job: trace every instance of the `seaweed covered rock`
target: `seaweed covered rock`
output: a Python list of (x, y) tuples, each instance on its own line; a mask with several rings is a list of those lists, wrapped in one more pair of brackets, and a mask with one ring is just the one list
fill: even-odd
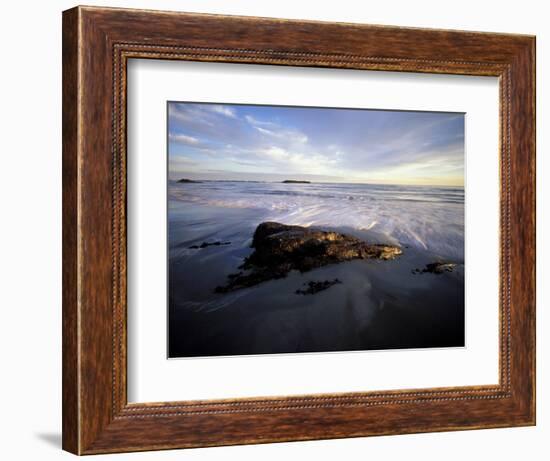
[(307, 295), (312, 295), (322, 291), (326, 290), (332, 286), (338, 284), (342, 283), (338, 278), (332, 280), (316, 281), (311, 281), (303, 284), (306, 288), (299, 289), (295, 291), (296, 294)]
[(220, 246), (229, 245), (232, 243), (228, 241), (216, 241), (214, 242), (202, 242), (201, 245), (194, 245), (189, 247), (189, 249), (203, 249), (212, 246)]
[(245, 261), (241, 267), (243, 271), (229, 276), (228, 283), (224, 286), (216, 288), (216, 292), (226, 292), (256, 285), (262, 282), (285, 277), (292, 270), (304, 272), (327, 265), (358, 259), (372, 259), (391, 260), (402, 253), (402, 249), (396, 246), (380, 244), (370, 244), (352, 236), (332, 231), (326, 231), (293, 225), (287, 225), (275, 222), (264, 222), (259, 225), (254, 233), (252, 245), (254, 252)]
[(453, 272), (454, 268), (456, 267), (456, 263), (444, 262), (433, 262), (435, 263), (430, 263), (426, 265), (424, 269), (413, 269), (413, 274), (429, 273), (438, 274), (442, 274), (445, 272)]

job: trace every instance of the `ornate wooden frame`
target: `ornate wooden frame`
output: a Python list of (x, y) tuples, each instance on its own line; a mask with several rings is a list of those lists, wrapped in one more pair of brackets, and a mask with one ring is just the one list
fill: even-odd
[[(86, 7), (79, 7), (63, 12), (63, 449), (82, 454), (285, 441), (529, 425), (535, 424), (535, 38), (531, 36), (418, 29), (379, 26)], [(500, 318), (500, 383), (495, 386), (461, 387), (286, 397), (129, 404), (126, 398), (126, 224), (125, 217), (126, 183), (126, 63), (131, 58), (207, 61), (495, 76), (500, 80), (501, 237)]]

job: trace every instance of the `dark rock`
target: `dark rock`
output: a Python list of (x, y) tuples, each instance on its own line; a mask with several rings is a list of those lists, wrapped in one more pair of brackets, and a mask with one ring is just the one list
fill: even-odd
[(195, 245), (188, 247), (191, 249), (203, 249), (210, 246), (214, 246), (229, 245), (232, 243), (228, 241), (226, 242), (215, 241), (217, 242), (204, 242), (199, 246), (200, 245)]
[(358, 259), (375, 259), (390, 260), (401, 254), (402, 250), (395, 246), (379, 244), (369, 244), (355, 237), (331, 231), (323, 231), (300, 226), (289, 225), (273, 222), (264, 222), (259, 225), (254, 233), (252, 246), (255, 250), (244, 262), (239, 268), (247, 272), (230, 275), (227, 285), (216, 288), (216, 292), (226, 292), (256, 285), (269, 280), (283, 278), (292, 270), (304, 272), (327, 265)]
[(201, 183), (201, 181), (198, 181), (185, 178), (183, 178), (177, 181), (179, 183)]
[(303, 285), (307, 285), (307, 289), (299, 289), (294, 292), (297, 294), (307, 295), (310, 294), (314, 294), (327, 289), (336, 284), (341, 284), (342, 282), (337, 278), (332, 280), (318, 281), (311, 281)]
[(424, 269), (416, 269), (412, 270), (412, 274), (428, 273), (441, 274), (445, 272), (453, 272), (454, 268), (456, 267), (456, 263), (442, 262), (436, 262), (432, 263), (428, 263)]
[(292, 184), (308, 184), (312, 183), (310, 181), (302, 180), (285, 180), (281, 182), (283, 183)]

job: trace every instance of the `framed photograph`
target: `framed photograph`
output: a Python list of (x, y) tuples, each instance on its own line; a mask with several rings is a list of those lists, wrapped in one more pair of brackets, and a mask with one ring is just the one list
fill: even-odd
[(535, 421), (535, 38), (531, 36), (88, 7), (77, 7), (63, 13), (63, 449), (76, 454), (86, 454), (533, 425)]

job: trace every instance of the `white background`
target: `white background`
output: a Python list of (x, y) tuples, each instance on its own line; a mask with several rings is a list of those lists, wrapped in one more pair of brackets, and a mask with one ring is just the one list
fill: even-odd
[[(0, 91), (1, 143), (0, 193), (2, 220), (0, 244), (0, 283), (2, 374), (0, 389), (3, 400), (0, 420), (1, 456), (6, 459), (70, 459), (71, 455), (60, 451), (61, 399), (61, 11), (75, 4), (68, 1), (31, 2), (6, 2), (2, 10), (1, 40), (3, 55)], [(156, 460), (273, 459), (362, 459), (455, 460), (476, 459), (485, 456), (500, 460), (547, 459), (550, 433), (549, 364), (550, 351), (548, 306), (550, 290), (543, 282), (548, 275), (550, 251), (542, 236), (550, 233), (550, 220), (542, 211), (549, 206), (550, 181), (542, 182), (542, 177), (548, 174), (548, 159), (541, 154), (550, 148), (550, 137), (542, 128), (550, 126), (550, 97), (545, 83), (550, 79), (550, 33), (545, 2), (525, 0), (521, 2), (487, 1), (467, 1), (447, 4), (437, 1), (362, 2), (351, 0), (315, 2), (238, 0), (154, 1), (110, 1), (110, 6), (119, 6), (310, 19), (537, 34), (538, 186), (538, 328), (538, 426), (533, 428), (506, 429), (294, 443), (118, 455), (116, 459)], [(87, 4), (102, 4), (89, 0)]]
[[(129, 63), (128, 72), (128, 291), (128, 399), (133, 402), (163, 401), (341, 392), (498, 384), (498, 366), (499, 182), (499, 91), (497, 77), (481, 77), (266, 66), (213, 63), (139, 60)], [(287, 354), (166, 360), (167, 329), (166, 210), (161, 204), (166, 203), (166, 100), (337, 107), (376, 108), (408, 110), (433, 110), (466, 113), (466, 205), (466, 347), (454, 348), (311, 354)]]

